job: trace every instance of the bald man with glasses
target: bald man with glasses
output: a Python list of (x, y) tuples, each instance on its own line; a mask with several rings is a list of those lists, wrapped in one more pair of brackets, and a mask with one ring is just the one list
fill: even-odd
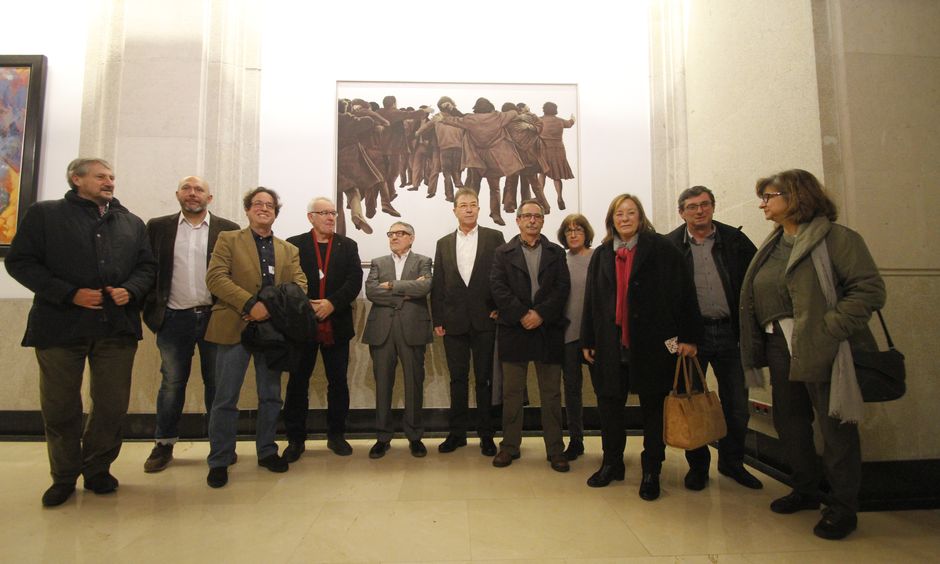
[(428, 453), (422, 441), (423, 431), (422, 419), (425, 347), (433, 340), (430, 312), (427, 299), (432, 285), (431, 258), (410, 251), (416, 235), (414, 229), (409, 223), (397, 222), (387, 232), (391, 254), (373, 259), (365, 285), (366, 295), (372, 304), (361, 341), (369, 345), (376, 385), (376, 415), (377, 441), (369, 453), (370, 459), (382, 458), (389, 449), (394, 430), (391, 414), (392, 393), (397, 363), (401, 361), (404, 377), (405, 410), (403, 426), (411, 454), (416, 457), (424, 457)]

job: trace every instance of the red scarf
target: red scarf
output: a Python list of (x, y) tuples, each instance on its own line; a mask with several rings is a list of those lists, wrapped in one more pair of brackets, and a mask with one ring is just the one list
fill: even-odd
[(631, 250), (624, 247), (619, 248), (616, 252), (615, 266), (616, 268), (616, 323), (621, 329), (621, 343), (624, 348), (629, 348), (630, 341), (629, 336), (629, 307), (628, 302), (629, 284), (636, 247), (635, 245)]

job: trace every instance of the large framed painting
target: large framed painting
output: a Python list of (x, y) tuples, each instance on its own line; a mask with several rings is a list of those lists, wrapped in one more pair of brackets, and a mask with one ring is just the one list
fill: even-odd
[(44, 99), (46, 57), (42, 55), (0, 55), (0, 256), (5, 256), (16, 233), (19, 222), (26, 209), (37, 199), (38, 179)]
[(507, 240), (519, 233), (514, 214), (521, 200), (537, 199), (547, 214), (543, 233), (554, 241), (554, 232), (567, 214), (580, 211), (578, 109), (578, 90), (575, 84), (435, 83), (429, 82), (337, 82), (337, 140), (335, 197), (340, 214), (337, 230), (357, 239), (363, 258), (388, 254), (387, 230), (398, 219), (414, 225), (416, 232), (415, 251), (432, 256), (436, 239), (457, 228), (453, 211), (453, 193), (462, 186), (476, 190), (480, 208), (479, 223), (503, 231)]

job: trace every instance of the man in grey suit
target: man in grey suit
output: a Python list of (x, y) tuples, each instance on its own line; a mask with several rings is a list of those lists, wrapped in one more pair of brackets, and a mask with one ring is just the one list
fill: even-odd
[(422, 417), (424, 372), (424, 357), (426, 344), (432, 342), (431, 318), (427, 300), (431, 287), (431, 258), (411, 252), (415, 234), (413, 226), (403, 222), (392, 224), (387, 234), (392, 254), (372, 260), (365, 286), (366, 294), (372, 305), (363, 334), (362, 341), (370, 346), (376, 387), (376, 415), (377, 441), (369, 453), (370, 458), (382, 458), (389, 449), (393, 433), (391, 417), (391, 403), (397, 363), (401, 361), (404, 375), (405, 401), (404, 431), (408, 439), (411, 455), (422, 458), (428, 452), (421, 440), (423, 433)]

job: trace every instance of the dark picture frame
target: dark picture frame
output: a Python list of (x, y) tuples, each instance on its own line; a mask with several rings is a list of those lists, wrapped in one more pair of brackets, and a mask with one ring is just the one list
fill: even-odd
[(28, 207), (37, 200), (47, 59), (44, 55), (0, 55), (0, 257), (6, 256), (19, 224)]

